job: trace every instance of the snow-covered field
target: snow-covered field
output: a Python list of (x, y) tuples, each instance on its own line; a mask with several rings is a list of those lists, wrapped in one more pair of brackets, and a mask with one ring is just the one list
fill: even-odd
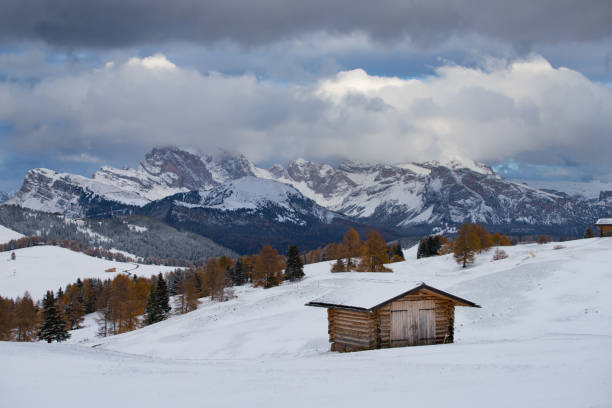
[(6, 243), (12, 240), (15, 240), (23, 237), (23, 235), (19, 233), (1, 225), (0, 226), (0, 243)]
[[(462, 271), (449, 256), (415, 260), (415, 248), (407, 252), (409, 261), (392, 265), (395, 273), (329, 273), (328, 263), (308, 265), (304, 281), (266, 290), (244, 287), (237, 289), (238, 298), (222, 303), (204, 302), (198, 310), (124, 335), (101, 339), (90, 336), (91, 327), (75, 331), (70, 344), (34, 344), (0, 343), (0, 358), (4, 368), (0, 374), (0, 393), (4, 405), (13, 407), (40, 406), (47, 400), (51, 406), (147, 406), (192, 405), (218, 407), (230, 406), (319, 407), (407, 405), (435, 407), (612, 407), (612, 239), (597, 238), (563, 243), (564, 248), (555, 249), (556, 243), (505, 248), (510, 258), (491, 263), (491, 252), (479, 256), (475, 266)], [(307, 307), (303, 304), (348, 285), (361, 286), (368, 282), (397, 286), (399, 294), (422, 281), (482, 305), (482, 309), (457, 308), (455, 344), (390, 349), (341, 354), (328, 352), (326, 310)]]
[[(34, 299), (41, 299), (47, 290), (55, 290), (68, 284), (73, 283), (79, 278), (113, 278), (116, 274), (128, 271), (139, 276), (148, 277), (158, 273), (177, 269), (173, 267), (116, 262), (89, 256), (85, 254), (54, 246), (38, 246), (9, 251), (0, 253), (0, 296), (13, 297), (22, 296), (27, 289)], [(115, 273), (104, 271), (112, 268), (117, 268)], [(10, 259), (13, 251), (16, 255), (16, 260)]]

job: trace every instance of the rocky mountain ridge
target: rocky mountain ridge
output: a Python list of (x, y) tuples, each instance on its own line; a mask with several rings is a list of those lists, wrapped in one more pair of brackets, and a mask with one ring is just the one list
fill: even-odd
[[(463, 222), (478, 222), (509, 233), (522, 234), (541, 232), (576, 235), (595, 218), (608, 215), (611, 210), (610, 200), (586, 199), (547, 189), (543, 190), (520, 183), (502, 179), (488, 166), (473, 161), (456, 159), (446, 162), (405, 163), (396, 165), (358, 163), (347, 160), (337, 167), (301, 159), (292, 160), (286, 168), (278, 164), (268, 170), (258, 167), (241, 154), (225, 152), (204, 155), (173, 147), (152, 149), (136, 169), (103, 167), (90, 178), (54, 172), (46, 169), (35, 169), (28, 172), (21, 189), (8, 203), (50, 212), (58, 212), (73, 216), (113, 216), (118, 214), (139, 212), (146, 206), (155, 207), (155, 201), (196, 190), (202, 202), (190, 206), (226, 211), (253, 208), (244, 197), (238, 207), (223, 199), (224, 208), (214, 208), (216, 200), (228, 193), (232, 184), (240, 180), (240, 192), (246, 189), (254, 193), (265, 185), (260, 180), (268, 180), (267, 187), (280, 183), (292, 186), (296, 193), (314, 201), (320, 207), (317, 212), (330, 211), (362, 223), (392, 229), (401, 234), (415, 235), (443, 230), (451, 230)], [(280, 197), (268, 197), (270, 202), (282, 203)], [(292, 222), (290, 216), (282, 222)]]

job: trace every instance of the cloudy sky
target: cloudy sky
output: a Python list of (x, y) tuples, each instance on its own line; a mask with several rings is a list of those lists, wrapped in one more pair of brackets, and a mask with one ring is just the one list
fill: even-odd
[(344, 158), (372, 162), (401, 162), (464, 157), (488, 163), (506, 177), (526, 179), (612, 181), (612, 4), (608, 0), (422, 1), (218, 0), (4, 0), (0, 22), (0, 190), (17, 190), (28, 168), (45, 167), (88, 175), (103, 164), (134, 166), (151, 147), (170, 144), (208, 151), (219, 147), (240, 151), (259, 164), (285, 163), (296, 157), (335, 162)]

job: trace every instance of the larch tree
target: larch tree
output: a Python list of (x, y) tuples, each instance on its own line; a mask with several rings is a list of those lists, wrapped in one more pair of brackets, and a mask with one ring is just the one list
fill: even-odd
[(4, 298), (0, 295), (0, 341), (9, 341), (14, 339), (14, 328), (16, 319), (15, 312), (15, 305), (13, 300), (9, 298)]
[(480, 249), (480, 244), (477, 232), (472, 226), (473, 225), (463, 223), (460, 228), (456, 239), (453, 246), (455, 260), (465, 268), (474, 262), (474, 253)]
[(338, 258), (334, 264), (332, 265), (331, 272), (347, 272), (347, 269), (343, 259), (342, 258)]
[(295, 245), (291, 245), (288, 249), (287, 256), (285, 272), (285, 276), (287, 280), (292, 281), (296, 281), (302, 279), (304, 276), (303, 263), (297, 247)]
[(175, 301), (176, 308), (180, 314), (184, 314), (197, 309), (199, 302), (199, 293), (197, 289), (196, 284), (195, 274), (190, 274), (190, 275), (181, 280), (180, 284), (179, 282), (178, 295)]
[(357, 264), (356, 259), (361, 257), (362, 253), (363, 243), (360, 238), (359, 233), (352, 227), (345, 235), (343, 241), (343, 245), (345, 253), (346, 266), (347, 270), (353, 270), (357, 268)]
[(372, 229), (368, 234), (368, 236), (364, 246), (365, 247), (360, 266), (360, 271), (383, 272), (388, 272), (392, 270), (384, 266), (384, 264), (389, 262), (387, 246), (379, 232)]
[(253, 280), (254, 286), (260, 286), (266, 288), (277, 286), (282, 282), (283, 278), (282, 270), (283, 268), (283, 263), (276, 249), (275, 249), (269, 245), (264, 245), (256, 258), (253, 271)]
[(38, 337), (40, 340), (44, 340), (50, 343), (53, 341), (59, 342), (64, 341), (70, 337), (70, 333), (68, 332), (66, 323), (56, 305), (54, 296), (52, 291), (48, 291), (43, 301), (42, 320), (43, 320), (40, 328), (38, 332)]
[(38, 317), (36, 308), (30, 294), (26, 291), (23, 297), (17, 300), (15, 314), (15, 324), (17, 328), (17, 341), (33, 341), (37, 336)]
[(216, 258), (210, 258), (205, 265), (205, 272), (203, 282), (203, 286), (205, 289), (206, 294), (211, 296), (211, 300), (221, 301), (225, 300), (225, 289), (227, 285), (227, 281), (226, 277), (227, 273), (227, 263)]
[(478, 252), (485, 252), (489, 250), (493, 245), (493, 240), (490, 234), (487, 230), (483, 225), (476, 224), (472, 226), (476, 232), (478, 236), (479, 240), (479, 247)]

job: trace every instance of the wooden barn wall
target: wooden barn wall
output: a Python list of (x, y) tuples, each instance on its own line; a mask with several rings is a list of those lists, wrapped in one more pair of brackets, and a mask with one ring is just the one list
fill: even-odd
[[(408, 295), (397, 300), (395, 302), (407, 301), (433, 300), (435, 304), (436, 332), (436, 344), (449, 343), (453, 342), (454, 312), (454, 304), (453, 302), (432, 294), (421, 291), (421, 293)], [(391, 313), (392, 305), (391, 303), (379, 309), (374, 313), (377, 330), (377, 346), (383, 348), (391, 347)]]
[(607, 226), (601, 225), (600, 227), (599, 225), (600, 235), (602, 237), (608, 237), (612, 236), (612, 226)]
[(373, 313), (351, 311), (339, 309), (328, 309), (328, 328), (329, 338), (333, 348), (339, 351), (348, 351), (364, 349), (376, 348), (376, 321)]

